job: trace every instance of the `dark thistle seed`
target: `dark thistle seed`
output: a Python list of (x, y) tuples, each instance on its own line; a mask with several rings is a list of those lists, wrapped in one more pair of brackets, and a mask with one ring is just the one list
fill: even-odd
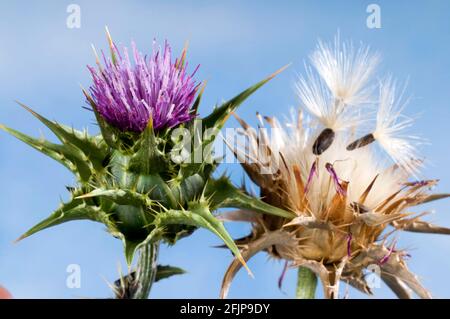
[(329, 128), (325, 128), (319, 135), (315, 141), (313, 145), (313, 154), (319, 156), (329, 148), (333, 142), (335, 137), (335, 134), (333, 130)]
[(346, 149), (349, 151), (352, 151), (358, 148), (363, 147), (372, 143), (375, 141), (375, 138), (372, 133), (370, 133), (356, 140), (350, 144), (348, 145)]

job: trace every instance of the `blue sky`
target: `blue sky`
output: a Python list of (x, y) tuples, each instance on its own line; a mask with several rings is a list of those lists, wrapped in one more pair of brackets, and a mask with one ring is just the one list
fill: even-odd
[[(89, 86), (90, 80), (85, 65), (94, 63), (90, 43), (105, 49), (104, 25), (108, 25), (116, 42), (128, 45), (133, 38), (142, 51), (149, 51), (153, 38), (169, 40), (175, 50), (180, 50), (187, 39), (190, 44), (189, 60), (191, 65), (202, 64), (197, 77), (209, 81), (200, 112), (206, 114), (216, 102), (230, 97), (287, 63), (292, 63), (291, 67), (254, 95), (239, 111), (240, 116), (253, 123), (256, 110), (268, 115), (280, 115), (299, 103), (292, 89), (296, 74), (303, 71), (303, 62), (314, 48), (319, 37), (330, 41), (339, 30), (342, 38), (365, 43), (381, 53), (383, 60), (380, 75), (390, 72), (401, 81), (409, 80), (408, 91), (413, 97), (406, 113), (419, 116), (414, 131), (432, 142), (422, 148), (428, 163), (424, 171), (425, 176), (442, 180), (435, 191), (450, 191), (448, 123), (450, 116), (450, 1), (263, 1), (250, 0), (244, 1), (55, 1), (4, 1), (0, 5), (0, 122), (32, 135), (44, 134), (54, 139), (37, 121), (14, 103), (17, 98), (44, 115), (77, 128), (88, 126), (92, 133), (96, 131), (91, 113), (82, 109), (84, 101), (78, 84)], [(119, 263), (124, 268), (121, 243), (107, 234), (102, 225), (86, 222), (74, 222), (47, 230), (17, 244), (12, 241), (31, 226), (49, 214), (66, 195), (65, 185), (73, 184), (73, 178), (63, 167), (3, 133), (0, 137), (0, 281), (17, 297), (55, 298), (106, 297), (112, 295), (106, 283), (116, 280)], [(211, 248), (220, 242), (207, 232), (201, 230), (173, 247), (163, 247), (160, 258), (161, 263), (183, 267), (189, 273), (155, 284), (151, 297), (160, 298), (214, 298), (218, 296), (222, 276), (231, 258), (229, 251)], [(436, 297), (450, 297), (449, 279), (446, 272), (450, 267), (450, 238), (436, 235), (402, 234), (399, 245), (408, 248), (412, 256), (409, 264)], [(249, 278), (245, 272), (240, 272), (230, 291), (230, 298), (285, 298), (293, 296), (296, 274), (294, 270), (288, 272), (282, 292), (277, 287), (277, 280), (283, 265), (261, 253), (249, 262), (256, 279)], [(437, 211), (428, 219), (450, 227), (449, 201), (442, 201), (423, 208)], [(368, 29), (366, 25), (366, 8), (371, 2), (381, 6), (382, 29)], [(81, 7), (81, 29), (66, 28), (67, 7), (72, 2)], [(68, 264), (78, 264), (81, 268), (81, 289), (69, 289), (66, 285)], [(241, 179), (242, 171), (236, 163), (221, 166), (231, 173), (236, 183)], [(231, 233), (237, 237), (248, 232), (248, 225), (227, 225)], [(375, 291), (377, 297), (393, 297), (391, 293), (383, 286)], [(363, 297), (351, 289), (350, 297)], [(232, 119), (228, 126), (237, 125)]]

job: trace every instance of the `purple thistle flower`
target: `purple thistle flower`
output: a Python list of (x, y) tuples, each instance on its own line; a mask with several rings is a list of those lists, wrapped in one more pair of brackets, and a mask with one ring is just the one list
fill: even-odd
[(197, 90), (199, 86), (193, 78), (198, 66), (191, 75), (186, 73), (187, 64), (184, 64), (185, 50), (180, 58), (172, 62), (171, 48), (166, 41), (163, 52), (157, 47), (154, 41), (153, 53), (149, 58), (138, 51), (136, 45), (132, 42), (132, 52), (134, 63), (132, 64), (127, 48), (123, 48), (123, 56), (115, 45), (111, 43), (112, 59), (107, 59), (103, 53), (104, 67), (97, 60), (98, 70), (88, 65), (93, 78), (93, 85), (89, 88), (97, 111), (109, 124), (123, 131), (142, 132), (146, 127), (151, 116), (154, 130), (173, 127), (190, 120), (195, 116), (191, 110)]

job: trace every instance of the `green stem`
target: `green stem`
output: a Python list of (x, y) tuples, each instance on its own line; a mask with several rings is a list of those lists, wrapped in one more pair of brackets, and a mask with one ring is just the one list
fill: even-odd
[(155, 280), (157, 269), (157, 261), (159, 245), (159, 242), (155, 243), (151, 243), (147, 244), (140, 249), (140, 254), (137, 266), (136, 273), (136, 278), (134, 282), (135, 287), (134, 287), (132, 295), (131, 294), (130, 299), (147, 299), (149, 295), (152, 285)]
[(296, 294), (296, 299), (315, 299), (315, 293), (317, 285), (317, 278), (314, 272), (307, 268), (302, 266), (298, 268), (298, 276)]

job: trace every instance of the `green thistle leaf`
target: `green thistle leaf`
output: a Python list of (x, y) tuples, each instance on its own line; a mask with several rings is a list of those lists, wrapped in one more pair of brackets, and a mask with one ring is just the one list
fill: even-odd
[(157, 143), (155, 134), (153, 130), (152, 119), (150, 118), (146, 129), (143, 131), (140, 139), (137, 143), (137, 150), (131, 159), (129, 163), (129, 169), (130, 171), (148, 175), (158, 173), (162, 171), (166, 168), (164, 156), (158, 149), (158, 145)]
[(158, 265), (155, 280), (155, 282), (171, 277), (171, 276), (184, 274), (187, 272), (181, 268), (167, 265)]
[(1, 129), (46, 155), (52, 158), (65, 166), (76, 175), (80, 177), (81, 181), (88, 181), (92, 174), (92, 164), (82, 152), (70, 145), (61, 145), (52, 143), (42, 138), (38, 139), (29, 136), (11, 128), (9, 128), (3, 125), (0, 125), (0, 129)]
[(234, 241), (225, 228), (222, 222), (217, 219), (210, 211), (206, 202), (192, 202), (189, 206), (189, 210), (168, 210), (157, 215), (154, 222), (158, 228), (163, 228), (166, 226), (175, 224), (188, 225), (207, 229), (219, 237), (232, 252), (235, 256), (247, 269), (250, 274), (251, 273), (242, 257), (240, 252)]
[(118, 233), (116, 237), (121, 238), (124, 245), (125, 255), (128, 266), (131, 266), (135, 253), (140, 249), (149, 244), (158, 242), (161, 238), (163, 234), (162, 228), (155, 227), (144, 240), (131, 240), (125, 237), (122, 233)]
[(128, 265), (131, 265), (135, 254), (142, 242), (129, 240), (125, 238), (124, 241), (125, 257)]
[(106, 189), (98, 188), (86, 194), (77, 197), (77, 199), (81, 199), (98, 197), (102, 197), (112, 201), (113, 202), (120, 205), (144, 205), (149, 207), (154, 204), (152, 200), (147, 196), (137, 192), (131, 190), (123, 189)]
[(105, 144), (99, 143), (85, 132), (78, 131), (71, 127), (66, 126), (47, 119), (24, 104), (17, 102), (22, 107), (33, 115), (55, 134), (60, 141), (65, 145), (70, 145), (82, 151), (87, 158), (95, 165), (96, 169), (101, 169), (103, 168), (102, 164), (108, 153), (108, 151)]
[(203, 177), (198, 174), (194, 174), (183, 179), (179, 182), (172, 183), (170, 186), (170, 190), (176, 199), (178, 203), (182, 206), (189, 201), (194, 200), (192, 199), (200, 198), (205, 185), (205, 181)]
[(106, 144), (110, 147), (116, 149), (120, 149), (121, 144), (120, 141), (120, 131), (112, 126), (104, 120), (102, 116), (98, 112), (97, 107), (94, 101), (88, 92), (84, 89), (82, 89), (84, 95), (91, 106), (96, 118), (96, 120), (99, 125), (102, 137), (103, 137)]
[(286, 211), (277, 207), (275, 207), (264, 202), (257, 198), (248, 195), (231, 184), (228, 178), (224, 176), (216, 180), (210, 178), (205, 188), (205, 197), (208, 198), (213, 209), (217, 209), (223, 207), (231, 207), (251, 210), (271, 215), (273, 215), (290, 219), (297, 217), (293, 212)]
[(285, 66), (274, 73), (265, 79), (252, 86), (239, 94), (230, 100), (224, 103), (218, 107), (209, 115), (203, 119), (203, 124), (205, 129), (215, 127), (221, 129), (230, 115), (249, 97), (256, 91), (265, 84), (272, 79), (278, 74), (288, 67)]
[(206, 86), (206, 82), (204, 82), (201, 87), (198, 94), (196, 99), (192, 107), (192, 113), (194, 114), (198, 114), (198, 109), (200, 105), (204, 91), (204, 90)]
[(112, 225), (109, 221), (107, 214), (103, 212), (100, 208), (93, 206), (89, 205), (80, 200), (75, 199), (67, 203), (64, 203), (52, 214), (47, 218), (42, 221), (30, 229), (20, 237), (17, 241), (21, 240), (34, 234), (40, 231), (69, 221), (78, 220), (89, 220), (103, 223), (107, 225)]

